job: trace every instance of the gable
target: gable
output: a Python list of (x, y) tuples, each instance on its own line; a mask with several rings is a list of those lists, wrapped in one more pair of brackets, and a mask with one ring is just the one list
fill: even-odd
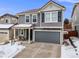
[(55, 3), (51, 2), (47, 3), (49, 4), (44, 5), (41, 9), (41, 11), (47, 11), (58, 10), (65, 10), (65, 8)]

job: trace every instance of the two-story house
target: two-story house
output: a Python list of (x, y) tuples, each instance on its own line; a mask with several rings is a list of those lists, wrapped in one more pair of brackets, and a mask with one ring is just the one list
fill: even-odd
[(18, 20), (18, 17), (14, 15), (7, 13), (1, 16), (0, 17), (0, 24), (16, 24)]
[(18, 39), (16, 38), (21, 37), (23, 36), (25, 40), (27, 40), (30, 44), (31, 40), (33, 42), (42, 42), (53, 43), (62, 44), (63, 40), (63, 22), (64, 24), (63, 16), (65, 9), (65, 7), (60, 5), (60, 4), (57, 3), (51, 0), (50, 1), (45, 4), (45, 5), (38, 9), (35, 9), (22, 12), (17, 14), (18, 18), (18, 24), (13, 27), (14, 31), (14, 39)]
[(0, 17), (0, 43), (8, 41), (11, 39), (13, 39), (13, 29), (10, 27), (12, 27), (17, 23), (18, 17), (15, 16), (7, 13), (8, 14), (5, 14), (1, 16)]
[(73, 30), (77, 31), (78, 33), (78, 37), (79, 35), (79, 3), (75, 3), (75, 5), (74, 5), (71, 17), (72, 21), (72, 26)]

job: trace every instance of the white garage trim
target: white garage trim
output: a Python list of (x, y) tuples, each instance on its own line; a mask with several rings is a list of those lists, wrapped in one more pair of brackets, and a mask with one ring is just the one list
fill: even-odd
[(45, 31), (48, 32), (46, 31), (53, 32), (60, 32), (60, 44), (62, 44), (63, 40), (63, 32), (60, 30), (33, 30), (33, 42), (35, 42), (35, 32), (38, 31)]

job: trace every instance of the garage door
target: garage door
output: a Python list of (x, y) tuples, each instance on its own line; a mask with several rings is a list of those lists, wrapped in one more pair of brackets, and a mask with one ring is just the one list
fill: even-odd
[(0, 43), (4, 42), (9, 39), (8, 36), (7, 32), (0, 32)]
[(53, 32), (41, 31), (35, 31), (35, 41), (38, 42), (44, 42), (51, 43), (55, 43), (59, 44), (60, 42), (60, 32)]

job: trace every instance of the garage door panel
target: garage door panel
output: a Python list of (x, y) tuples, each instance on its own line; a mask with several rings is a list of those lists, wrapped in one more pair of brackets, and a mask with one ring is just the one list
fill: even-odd
[(36, 31), (35, 34), (35, 40), (38, 42), (43, 42), (54, 43), (58, 43), (59, 45), (60, 41), (60, 33), (58, 32), (52, 32), (40, 31)]

